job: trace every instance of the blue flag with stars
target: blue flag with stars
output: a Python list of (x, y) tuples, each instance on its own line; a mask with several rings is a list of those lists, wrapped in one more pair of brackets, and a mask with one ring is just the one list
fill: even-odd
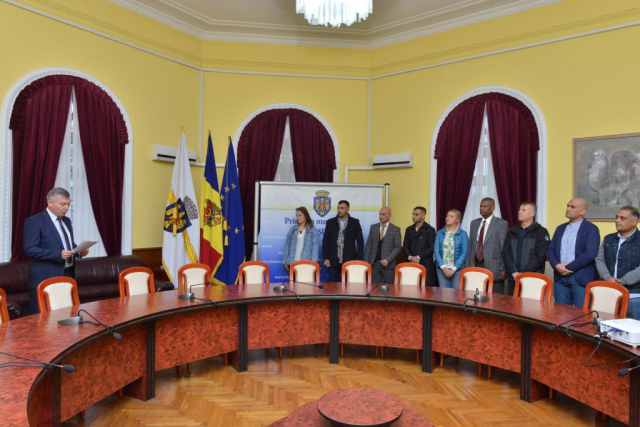
[(229, 145), (221, 191), (221, 198), (223, 222), (223, 232), (224, 248), (223, 261), (214, 275), (213, 282), (218, 285), (233, 285), (237, 283), (239, 266), (245, 261), (245, 244), (243, 218), (243, 214), (237, 169), (233, 146), (229, 137)]

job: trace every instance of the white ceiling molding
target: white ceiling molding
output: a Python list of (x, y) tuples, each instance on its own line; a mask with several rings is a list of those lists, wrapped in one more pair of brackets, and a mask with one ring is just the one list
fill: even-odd
[[(439, 7), (429, 6), (429, 2), (418, 3), (406, 0), (397, 0), (404, 12), (394, 20), (390, 20), (375, 16), (376, 6), (374, 1), (374, 18), (357, 24), (349, 28), (330, 28), (300, 24), (299, 17), (294, 14), (293, 1), (290, 12), (277, 14), (274, 6), (264, 3), (271, 13), (260, 22), (250, 21), (253, 16), (251, 11), (236, 10), (229, 14), (229, 19), (215, 19), (207, 14), (186, 6), (175, 0), (109, 0), (114, 3), (161, 23), (204, 40), (218, 41), (347, 48), (360, 49), (372, 49), (418, 38), (556, 3), (564, 0), (465, 0)], [(233, 8), (235, 3), (227, 3), (229, 8)], [(246, 16), (246, 20), (236, 19)], [(275, 22), (275, 14), (279, 22)]]

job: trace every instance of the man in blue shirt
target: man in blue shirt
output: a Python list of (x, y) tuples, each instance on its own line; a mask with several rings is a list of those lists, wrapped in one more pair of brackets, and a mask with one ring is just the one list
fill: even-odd
[(582, 307), (584, 302), (586, 285), (592, 281), (597, 280), (597, 272), (595, 262), (600, 242), (599, 230), (595, 225), (584, 219), (589, 203), (583, 198), (573, 198), (568, 202), (565, 216), (569, 219), (568, 223), (560, 225), (556, 230), (548, 250), (548, 258), (555, 272), (554, 283), (554, 297), (556, 303), (571, 305)]

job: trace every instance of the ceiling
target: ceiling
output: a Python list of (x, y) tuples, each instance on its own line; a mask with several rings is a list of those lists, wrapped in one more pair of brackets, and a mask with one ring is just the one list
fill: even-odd
[(303, 16), (295, 13), (295, 0), (109, 0), (115, 3), (162, 23), (205, 40), (235, 41), (242, 42), (303, 45), (370, 49), (412, 39), (558, 2), (563, 0), (373, 0), (373, 12), (367, 20), (348, 27), (335, 28), (309, 25)]

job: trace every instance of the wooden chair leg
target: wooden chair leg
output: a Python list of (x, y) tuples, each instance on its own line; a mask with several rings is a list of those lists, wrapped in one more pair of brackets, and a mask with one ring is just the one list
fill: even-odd
[(490, 365), (488, 365), (488, 378), (491, 379), (492, 377), (492, 373), (493, 367)]
[(420, 350), (416, 350), (416, 363), (420, 363)]
[(282, 347), (278, 347), (278, 359), (281, 360), (282, 358)]
[(556, 391), (552, 388), (550, 388), (549, 391), (549, 399), (554, 399), (556, 395)]
[(228, 353), (225, 353), (223, 357), (223, 363), (224, 365), (228, 365)]
[(482, 363), (478, 363), (478, 376), (482, 376)]
[(118, 390), (117, 394), (118, 398), (123, 398), (124, 392), (123, 394), (124, 389), (122, 388)]
[(86, 411), (84, 410), (82, 411), (78, 414), (80, 418), (83, 418), (83, 420), (86, 416)]
[(293, 357), (293, 346), (290, 346), (289, 349), (289, 356), (290, 358)]
[(182, 376), (182, 365), (177, 365), (176, 368), (176, 375), (178, 378)]
[(444, 366), (444, 361), (445, 355), (446, 354), (442, 353), (440, 355), (440, 367), (443, 368)]
[(596, 410), (595, 413), (595, 419), (599, 419), (602, 413), (601, 412)]
[(381, 348), (381, 358), (385, 359), (384, 358), (385, 348), (383, 345)]
[(187, 363), (187, 372), (190, 373), (191, 373), (191, 363)]
[(375, 356), (377, 359), (378, 355), (378, 346), (373, 347), (375, 348)]

